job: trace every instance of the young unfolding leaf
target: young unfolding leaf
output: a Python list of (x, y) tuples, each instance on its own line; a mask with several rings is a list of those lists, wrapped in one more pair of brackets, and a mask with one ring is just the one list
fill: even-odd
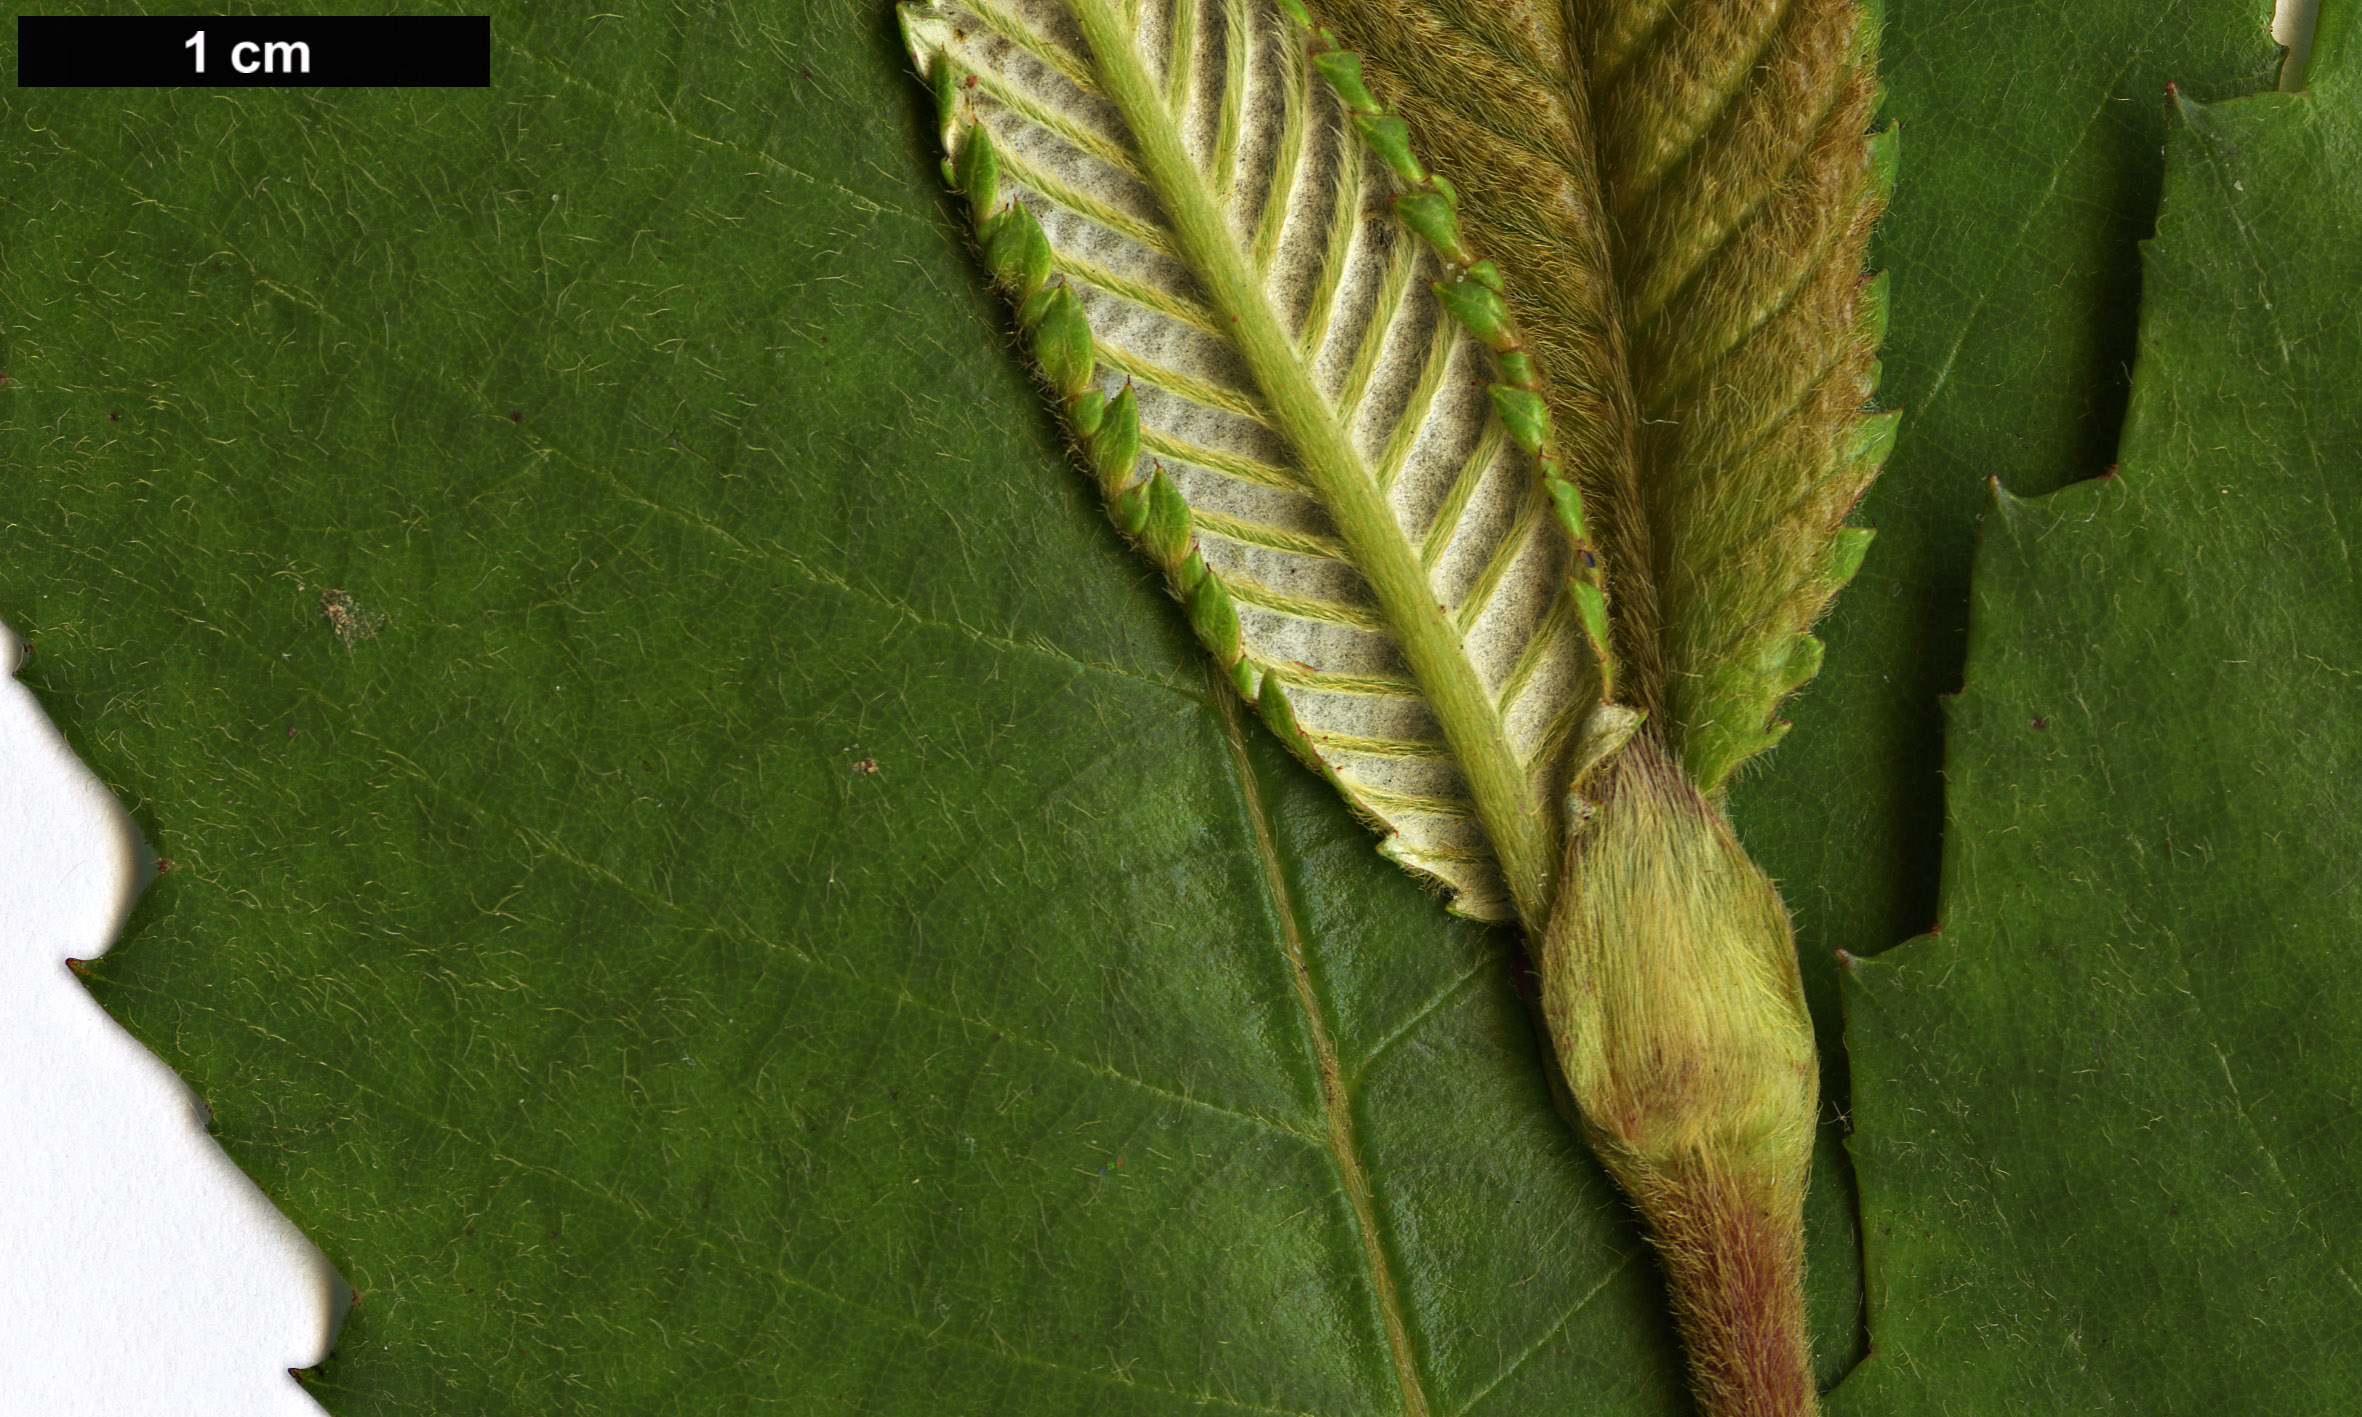
[(1460, 182), (1468, 230), (1511, 273), (1511, 306), (1535, 344), (1570, 466), (1595, 507), (1594, 532), (1612, 561), (1616, 643), (1630, 666), (1624, 684), (1702, 791), (1717, 791), (1741, 762), (1779, 739), (1775, 705), (1819, 668), (1820, 646), (1806, 631), (1860, 564), (1871, 533), (1842, 524), (1891, 446), (1894, 415), (1867, 415), (1885, 317), (1884, 284), (1863, 279), (1863, 249), (1893, 179), (1895, 134), (1864, 139), (1875, 104), (1875, 16), (1848, 0), (1677, 5), (1670, 0), (1591, 0), (1574, 11), (1527, 0), (1475, 8), (1439, 0), (1338, 0), (1323, 12), (1364, 60), (1376, 96), (1401, 108), (1431, 156)]
[(1356, 60), (1310, 33), (1304, 19), (1244, 1), (939, 0), (902, 10), (907, 42), (938, 94), (947, 177), (969, 201), (983, 258), (1008, 294), (1114, 519), (1166, 573), (1200, 639), (1274, 728), (1385, 830), (1388, 855), (1451, 886), (1460, 913), (1539, 926), (1560, 856), (1570, 759), (1594, 760), (1630, 733), (1637, 715), (1614, 704), (1604, 566), (1586, 535), (1583, 497), (1561, 473), (1551, 411), (1495, 270), (1465, 239), (1455, 190), (1413, 157), (1404, 124), (1367, 93)]
[(1850, 0), (1747, 0), (1701, 7), (1660, 0), (1590, 0), (1581, 18), (1606, 210), (1616, 234), (1616, 269), (1642, 431), (1640, 457), (1664, 647), (1665, 704), (1686, 770), (1707, 791), (1786, 731), (1772, 716), (1778, 701), (1819, 669), (1821, 644), (1806, 631), (1860, 565), (1871, 533), (1841, 525), (1892, 447), (1896, 413), (1866, 417), (1886, 315), (1883, 281), (1865, 281), (1862, 255), (1894, 179), (1895, 131), (1864, 140), (1876, 103), (1876, 16)]

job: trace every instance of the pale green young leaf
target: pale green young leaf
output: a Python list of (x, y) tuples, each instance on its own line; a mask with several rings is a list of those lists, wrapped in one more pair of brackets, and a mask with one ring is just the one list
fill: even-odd
[(1570, 583), (1598, 577), (1561, 529), (1582, 515), (1550, 496), (1548, 412), (1503, 366), (1499, 298), (1457, 249), (1450, 188), (1431, 184), (1363, 93), (1349, 55), (1311, 56), (1303, 29), (1278, 8), (1242, 0), (1121, 5), (1112, 0), (943, 0), (903, 8), (906, 39), (938, 95), (947, 173), (971, 203), (982, 260), (1009, 293), (1115, 519), (1167, 573), (1200, 637), (1242, 694), (1386, 832), (1386, 854), (1452, 887), (1454, 909), (1483, 920), (1541, 920), (1557, 861), (1569, 755), (1586, 733), (1630, 724), (1600, 703), (1608, 689)]

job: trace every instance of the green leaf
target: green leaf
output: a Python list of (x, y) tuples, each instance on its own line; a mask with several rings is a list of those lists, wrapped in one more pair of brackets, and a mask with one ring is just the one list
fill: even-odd
[(2136, 246), (2156, 219), (2167, 84), (2207, 101), (2272, 88), (2276, 61), (2259, 6), (2246, 0), (2050, 1), (2028, 6), (1938, 0), (1894, 7), (1881, 40), (1882, 117), (1905, 135), (1909, 163), (1875, 241), (1871, 265), (1888, 273), (1892, 319), (1882, 356), (1881, 400), (1904, 411), (1894, 451), (1854, 517), (1879, 533), (1855, 585), (1818, 629), (1830, 647), (1819, 676), (1784, 711), (1796, 725), (1779, 750), (1733, 781), (1730, 812), (1752, 854), (1785, 886), (1824, 1038), (1823, 1057), (1838, 1060), (1833, 950), (1875, 954), (1933, 923), (1943, 796), (1939, 696), (1960, 688), (1967, 618), (1969, 563), (1988, 475), (2028, 495), (2102, 472), (2115, 460), (2141, 288)]
[(1911, 143), (1909, 165), (1875, 239), (1871, 265), (1888, 273), (1892, 319), (1882, 354), (1881, 400), (1904, 411), (1894, 452), (1853, 519), (1878, 531), (1856, 581), (1816, 631), (1829, 647), (1820, 674), (1783, 709), (1796, 729), (1731, 783), (1729, 813), (1750, 853), (1778, 883), (1795, 919), (1801, 965), (1820, 1034), (1825, 1122), (1807, 1223), (1822, 1381), (1833, 1384), (1861, 1349), (1860, 1264), (1850, 1166), (1837, 1140), (1849, 1085), (1839, 1022), (1836, 950), (1870, 956), (1934, 923), (1944, 800), (1939, 696), (1961, 687), (1970, 558), (1989, 474), (2028, 494), (2104, 470), (2114, 458), (2141, 290), (2135, 245), (2155, 221), (2168, 81), (2195, 98), (2216, 99), (2272, 87), (2275, 57), (2257, 5), (2240, 0), (2071, 1), (1999, 7), (1982, 0), (1916, 2), (1891, 8), (1881, 43), (1882, 113)]
[(986, 261), (1032, 332), (1033, 353), (1111, 507), (1183, 599), (1201, 641), (1242, 695), (1385, 832), (1385, 854), (1451, 888), (1454, 910), (1484, 921), (1543, 920), (1563, 834), (1560, 810), (1571, 747), (1633, 719), (1611, 704), (1601, 645), (1568, 589), (1600, 575), (1558, 527), (1550, 418), (1493, 289), (1467, 276), (1454, 192), (1391, 140), (1372, 147), (1361, 130), (1383, 115), (1362, 85), (1355, 55), (1307, 51), (1302, 27), (1248, 0), (1125, 7), (1103, 0), (1004, 9), (996, 0), (937, 0), (900, 9), (914, 62), (934, 79), (947, 170), (965, 189)]
[(2332, 1411), (2346, 1404), (2362, 1368), (2352, 1343), (2362, 1202), (2352, 1185), (2362, 1006), (2351, 959), (2362, 914), (2345, 888), (2362, 842), (2348, 787), (2362, 767), (2362, 606), (2352, 567), (2362, 334), (2351, 303), (2362, 274), (2354, 215), (2362, 184), (2362, 86), (2352, 68), (2352, 7), (2326, 7), (2308, 93), (2175, 105), (2164, 206), (2145, 260), (2141, 344), (2119, 472), (2030, 502), (1996, 491), (1980, 547), (1966, 689), (1953, 700), (1942, 934), (1851, 970), (1847, 994), (1876, 1356), (1840, 1393), (1840, 1411)]
[[(1100, 518), (1027, 386), (920, 141), (933, 116), (880, 7), (833, 3), (502, 17), (489, 94), (0, 92), (0, 309), (0, 614), (38, 639), (28, 682), (174, 862), (100, 971), (103, 998), (210, 1100), (226, 1145), (364, 1292), (316, 1392), (339, 1414), (386, 1411), (1163, 1410), (1157, 1385), (1356, 1400), (1392, 1380), (1350, 1199), (1311, 1142), (1178, 1102), (1200, 1189), (1110, 1190), (1133, 1070), (1204, 1101), (1310, 1121), (1320, 1106), (1232, 751), (1185, 621)], [(2106, 394), (2134, 288), (2123, 256), (2152, 209), (2163, 81), (2208, 98), (2268, 83), (2257, 13), (2243, 0), (2013, 7), (1949, 0), (1896, 15), (1885, 44), (1889, 97), (1914, 146), (1877, 263), (1896, 273), (1886, 390), (1910, 410), (1889, 472), (1864, 509), (1881, 540), (1825, 632), (1829, 668), (1790, 709), (1805, 730), (1736, 784), (1733, 815), (1799, 910), (1809, 981), (1826, 985), (1829, 946), (1881, 947), (1932, 918), (1933, 693), (1952, 686), (1977, 478), (1997, 462), (2020, 488), (2104, 466), (2114, 435)], [(1302, 935), (1343, 1056), (1416, 1019), (1354, 1090), (1435, 1409), (1678, 1412), (1681, 1378), (1637, 1244), (1554, 1114), (1495, 939), (1424, 904), (1320, 785), (1249, 731), (1249, 753), (1308, 921)], [(1841, 1373), (1856, 1313), (1850, 1207), (1833, 1179), (1813, 1213), (1824, 1379)], [(348, 652), (323, 611), (324, 588), (387, 620)], [(1266, 926), (1209, 942), (1199, 914), (1240, 908)]]
[[(338, 1412), (912, 1411), (1666, 1412), (1681, 1382), (1656, 1283), (1616, 1200), (1554, 1108), (1499, 933), (1445, 918), (1316, 777), (1227, 709), (1181, 619), (1088, 503), (940, 204), (921, 104), (884, 13), (832, 6), (506, 24), (489, 93), (8, 93), (6, 308), (0, 609), (36, 646), (26, 679), (172, 862), (99, 972), (103, 998), (212, 1102), (221, 1139), (361, 1291), (318, 1393)], [(326, 607), (380, 621), (348, 644)]]

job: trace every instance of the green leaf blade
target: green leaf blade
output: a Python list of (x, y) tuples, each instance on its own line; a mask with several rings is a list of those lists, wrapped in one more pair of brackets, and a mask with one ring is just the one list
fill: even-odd
[[(174, 862), (99, 973), (103, 999), (210, 1100), (225, 1144), (362, 1290), (336, 1356), (311, 1386), (333, 1413), (870, 1410), (978, 1414), (1402, 1410), (1362, 1233), (1326, 1141), (1321, 1079), (1234, 752), (1187, 625), (1086, 500), (942, 211), (891, 29), (875, 11), (831, 4), (803, 13), (542, 18), (502, 53), (535, 93), (208, 97), (13, 93), (2, 101), (50, 146), (15, 154), (6, 303), (48, 315), (6, 335), (0, 611), (37, 643), (28, 679)], [(1678, 1363), (1618, 1205), (1551, 1109), (1498, 934), (1446, 918), (1269, 734), (1244, 738), (1304, 934), (1431, 1411), (1495, 1413), (1569, 1401), (1640, 1417), (1678, 1402)], [(320, 611), (325, 586), (388, 618), (349, 652)], [(316, 191), (352, 202), (351, 239), (324, 240)]]
[(1912, 143), (1909, 167), (1875, 239), (1872, 264), (1889, 272), (1893, 318), (1882, 354), (1881, 400), (1904, 411), (1886, 470), (1865, 496), (1856, 519), (1880, 532), (1853, 594), (1840, 596), (1818, 632), (1831, 645), (1823, 672), (1786, 709), (1798, 731), (1731, 784), (1733, 821), (1797, 909), (1808, 982), (1824, 1022), (1824, 1057), (1837, 1059), (1834, 949), (1869, 956), (1924, 930), (1934, 918), (1942, 810), (1942, 732), (1935, 703), (1961, 686), (1972, 548), (1988, 475), (2027, 495), (2102, 472), (2116, 457), (2140, 300), (2137, 242), (2153, 228), (2163, 164), (2165, 84), (2207, 101), (2270, 87), (2274, 52), (2255, 6), (2236, 0), (2097, 5), (2071, 0), (2000, 10), (1976, 0), (1946, 0), (1892, 12), (1881, 43), (1885, 117)]
[(2341, 788), (2362, 761), (2351, 687), (2362, 630), (2349, 539), (2362, 346), (2349, 295), (2362, 274), (2351, 232), (2362, 102), (2334, 61), (2309, 94), (2176, 106), (2159, 234), (2146, 250), (2143, 328), (2120, 474), (2025, 503), (1998, 493), (1980, 546), (1967, 689), (1952, 702), (1952, 807), (1942, 936), (1853, 968), (1847, 989), (1877, 1355), (1840, 1393), (1844, 1410), (2014, 1411), (2032, 1403), (2159, 1412), (2330, 1410), (2353, 1389), (2357, 1209), (2349, 1181), (2357, 1131), (2346, 1081), (2362, 1062), (2352, 906), (2338, 886), (2362, 844)]
[[(1550, 440), (1546, 411), (1501, 425), (1485, 390), (1499, 374), (1481, 336), (1515, 345), (1476, 294), (1448, 308), (1428, 289), (1448, 273), (1394, 220), (1394, 210), (1440, 250), (1459, 250), (1451, 201), (1441, 190), (1394, 193), (1388, 162), (1416, 169), (1416, 159), (1367, 150), (1328, 72), (1365, 100), (1349, 54), (1308, 59), (1288, 20), (1243, 3), (1122, 12), (1098, 0), (1061, 7), (905, 7), (905, 42), (949, 97), (942, 121), (955, 175), (969, 172), (988, 263), (1018, 302), (1046, 376), (1071, 408), (1130, 389), (1141, 413), (1141, 461), (1129, 468), (1099, 458), (1096, 431), (1077, 432), (1122, 525), (1138, 486), (1171, 504), (1143, 525), (1143, 545), (1173, 580), (1206, 644), (1252, 702), (1275, 679), (1290, 741), (1307, 745), (1358, 808), (1385, 826), (1388, 856), (1452, 886), (1457, 910), (1485, 920), (1541, 917), (1557, 852), (1560, 761), (1602, 682), (1584, 663), (1585, 625), (1561, 590), (1570, 559), (1534, 461)], [(1002, 255), (1003, 231), (1046, 231), (1041, 257)]]

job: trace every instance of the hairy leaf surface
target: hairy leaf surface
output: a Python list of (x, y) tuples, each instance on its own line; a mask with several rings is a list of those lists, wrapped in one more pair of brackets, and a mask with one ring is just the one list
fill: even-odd
[(1566, 584), (1571, 556), (1533, 454), (1495, 406), (1496, 358), (1434, 289), (1465, 284), (1394, 212), (1399, 181), (1280, 9), (1239, 0), (1121, 5), (1112, 0), (943, 0), (904, 11), (912, 52), (942, 94), (945, 148), (976, 212), (985, 259), (1020, 301), (1047, 379), (1069, 402), (1117, 519), (1172, 576), (1203, 639), (1239, 685), (1387, 834), (1387, 854), (1452, 886), (1456, 910), (1483, 920), (1539, 919), (1549, 896), (1568, 748), (1604, 688)]
[(2362, 1131), (2352, 1098), (2362, 1059), (2353, 877), (2362, 837), (2349, 786), (2362, 769), (2362, 584), (2356, 581), (2352, 526), (2362, 495), (2362, 333), (2351, 295), (2362, 281), (2362, 89), (2354, 70), (2352, 7), (2325, 7), (2311, 92), (2175, 106), (2164, 207), (2146, 256), (2141, 350), (2119, 472), (2033, 501), (1996, 492), (1979, 555), (1966, 689), (1952, 702), (1951, 805), (1941, 935), (1852, 967), (1846, 994), (1877, 1356), (1840, 1391), (1840, 1412), (2327, 1412), (2345, 1406), (2362, 1372), (2351, 1336), (2362, 1315), (2362, 1210), (2351, 1178)]
[(1666, 709), (1690, 775), (1710, 789), (1787, 729), (1771, 720), (1778, 700), (1818, 671), (1823, 646), (1807, 631), (1859, 566), (1871, 533), (1842, 525), (1891, 448), (1896, 414), (1864, 419), (1886, 323), (1884, 284), (1866, 283), (1863, 254), (1894, 177), (1895, 130), (1863, 142), (1875, 104), (1878, 13), (1845, 0), (1752, 0), (1703, 6), (1660, 0), (1592, 0), (1578, 7), (1617, 274), (1642, 437), (1639, 455), (1663, 648)]
[(1634, 666), (1631, 687), (1702, 787), (1718, 788), (1739, 763), (1779, 738), (1773, 706), (1819, 667), (1822, 647), (1806, 630), (1858, 566), (1870, 533), (1841, 525), (1892, 444), (1893, 415), (1863, 421), (1886, 315), (1882, 286), (1864, 284), (1863, 251), (1892, 179), (1893, 135), (1864, 145), (1875, 96), (1875, 21), (1848, 0), (1685, 7), (1656, 3), (1472, 7), (1427, 0), (1337, 0), (1330, 7), (1344, 41), (1369, 51), (1373, 82), (1465, 177), (1471, 230), (1503, 259), (1532, 330), (1566, 437), (1610, 553), (1618, 642)]

